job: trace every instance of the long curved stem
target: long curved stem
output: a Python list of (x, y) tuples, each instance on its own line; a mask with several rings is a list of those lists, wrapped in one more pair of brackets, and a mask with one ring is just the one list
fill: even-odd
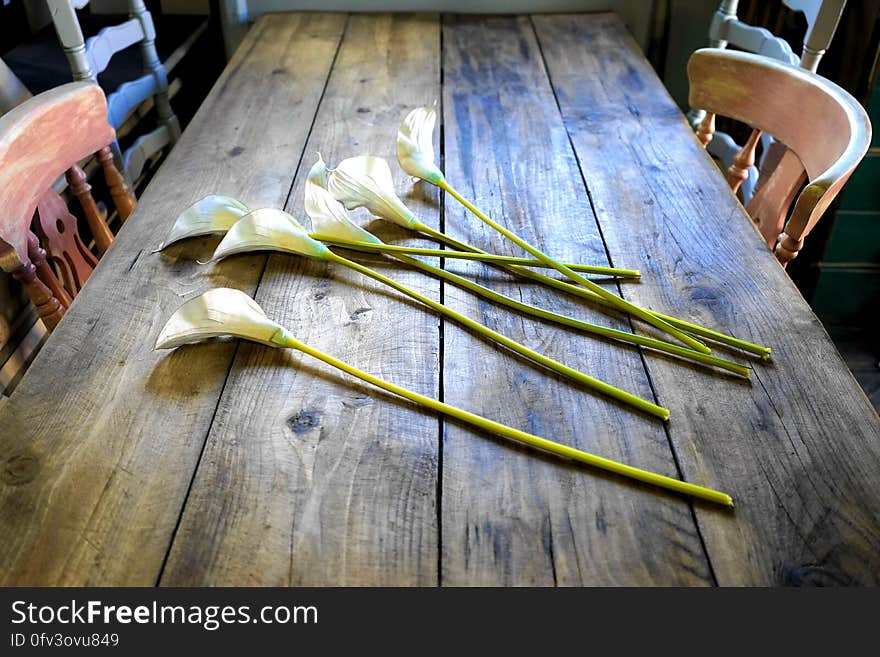
[(614, 461), (519, 430), (406, 389), (374, 376), (296, 340), (287, 334), (283, 339), (284, 345), (301, 351), (361, 380), (421, 405), (487, 431), (546, 452), (646, 483), (729, 507), (733, 506), (732, 498), (725, 493), (679, 480)]
[(710, 349), (704, 344), (651, 313), (615, 295), (552, 258), (500, 224), (491, 219), (458, 193), (445, 179), (441, 179), (439, 187), (451, 195), (482, 221), (509, 239), (535, 257), (549, 265), (576, 283), (592, 291), (619, 309), (641, 319), (662, 331), (676, 338), (691, 348), (706, 354), (710, 353)]
[(594, 390), (663, 420), (668, 420), (670, 414), (667, 409), (611, 385), (541, 354), (487, 327), (480, 323), (401, 284), (394, 280), (358, 263), (328, 251), (326, 259), (341, 264), (383, 283), (416, 300), (430, 307), (436, 311), (499, 343), (527, 358)]
[[(454, 259), (473, 260), (495, 264), (503, 264), (542, 268), (549, 268), (547, 264), (535, 259), (499, 255), (467, 251), (455, 251), (395, 245), (389, 244), (347, 240), (340, 238), (318, 234), (309, 234), (314, 239), (329, 244), (355, 250), (373, 253), (379, 253), (417, 255), (442, 257)], [(639, 278), (641, 273), (637, 270), (578, 264), (567, 264), (572, 270), (586, 273), (623, 278)]]
[(586, 332), (631, 344), (643, 346), (649, 349), (673, 355), (729, 371), (745, 378), (749, 378), (751, 369), (737, 363), (711, 355), (698, 352), (660, 340), (598, 325), (536, 307), (499, 293), (463, 277), (406, 255), (393, 253), (391, 256), (409, 265), (433, 275), (444, 279), (500, 304), (539, 318)]
[[(653, 311), (649, 311), (673, 325), (685, 331), (741, 350), (759, 356), (763, 359), (769, 359), (771, 352), (770, 348), (739, 339), (683, 320)], [(552, 278), (538, 272), (513, 265), (502, 265), (501, 268), (515, 275), (532, 280), (609, 308), (614, 308), (602, 298), (585, 288)], [(456, 249), (464, 251), (483, 252), (479, 248), (451, 237), (420, 222), (414, 229)]]

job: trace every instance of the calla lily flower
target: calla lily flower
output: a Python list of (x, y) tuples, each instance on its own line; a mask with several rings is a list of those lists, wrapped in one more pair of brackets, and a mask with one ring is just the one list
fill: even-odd
[(434, 162), (433, 132), (436, 121), (436, 111), (431, 107), (421, 107), (410, 112), (404, 120), (398, 131), (397, 140), (397, 158), (402, 169), (413, 177), (425, 180), (438, 186), (443, 178), (443, 174)]
[[(325, 188), (328, 178), (326, 165), (320, 156), (310, 171), (305, 188), (305, 210), (312, 220), (312, 237), (320, 241), (357, 250), (395, 254), (429, 255), (438, 257), (453, 258), (536, 267), (548, 267), (539, 260), (502, 256), (489, 254), (399, 246), (386, 244), (374, 235), (358, 226), (348, 217), (345, 207), (330, 194)], [(637, 278), (641, 275), (637, 270), (628, 270), (607, 267), (572, 264), (570, 266), (577, 271), (624, 278)]]
[[(311, 168), (305, 190), (305, 206), (313, 225), (312, 238), (333, 243), (346, 247), (387, 254), (403, 262), (432, 275), (442, 278), (500, 304), (543, 319), (623, 342), (644, 346), (659, 352), (671, 354), (730, 371), (744, 377), (749, 378), (749, 369), (738, 364), (655, 339), (601, 326), (541, 309), (496, 292), (455, 274), (408, 256), (408, 248), (389, 245), (350, 221), (343, 206), (337, 201), (321, 186), (324, 180), (325, 164), (319, 155), (319, 161)], [(415, 252), (449, 257), (449, 254), (467, 255), (460, 252), (421, 250)]]
[[(532, 271), (522, 266), (505, 264), (501, 267), (511, 273), (581, 297), (605, 307), (629, 312), (673, 335), (693, 349), (705, 354), (709, 352), (703, 343), (691, 338), (689, 334), (710, 339), (759, 356), (765, 360), (770, 358), (770, 348), (739, 339), (677, 318), (627, 304), (621, 305), (620, 298), (582, 283), (576, 276), (575, 284), (554, 279), (541, 273)], [(423, 107), (412, 110), (404, 120), (398, 131), (397, 148), (398, 161), (403, 170), (415, 177), (436, 185), (447, 192), (483, 221), (522, 246), (524, 241), (497, 224), (464, 198), (450, 185), (434, 162), (433, 139), (433, 130), (436, 120), (436, 114), (432, 107)], [(488, 255), (485, 251), (468, 243), (453, 238), (424, 224), (411, 227), (458, 250)], [(581, 271), (568, 265), (561, 265), (545, 254), (536, 255), (537, 249), (528, 245), (527, 251), (539, 259), (544, 265), (558, 270), (572, 278), (561, 266), (571, 271)]]
[(233, 225), (217, 247), (211, 261), (215, 261), (233, 254), (263, 250), (277, 250), (317, 258), (324, 258), (330, 251), (326, 246), (310, 237), (302, 225), (290, 215), (282, 210), (270, 208), (264, 208), (248, 213)]
[(336, 168), (329, 169), (326, 186), (330, 193), (349, 210), (364, 206), (373, 214), (409, 229), (420, 230), (422, 225), (396, 194), (390, 167), (383, 158), (371, 156), (358, 156), (343, 160)]
[(308, 256), (343, 265), (384, 284), (404, 294), (497, 343), (503, 345), (525, 357), (587, 387), (663, 420), (669, 419), (669, 410), (609, 384), (573, 368), (569, 367), (501, 334), (470, 318), (370, 268), (332, 252), (326, 246), (310, 237), (299, 223), (287, 213), (277, 209), (261, 209), (249, 213), (232, 227), (216, 249), (212, 262), (233, 254), (264, 250), (274, 250)]
[[(248, 213), (248, 208), (235, 198), (222, 195), (210, 195), (201, 199), (179, 215), (166, 241), (158, 250), (185, 238), (224, 233), (239, 219)], [(335, 205), (325, 196), (326, 208), (315, 210), (313, 205), (313, 212), (336, 217), (333, 223), (345, 223), (347, 232), (343, 233), (342, 227), (338, 225), (331, 229), (340, 245), (350, 248), (361, 248), (366, 250), (367, 243), (389, 250), (403, 248), (385, 244), (350, 221), (342, 209)], [(681, 322), (682, 327), (693, 332), (768, 358), (770, 349), (759, 346), (667, 317), (670, 322)], [(313, 184), (318, 187), (326, 183), (327, 173), (323, 160), (319, 160), (310, 173), (308, 185)], [(547, 279), (558, 285), (589, 294), (589, 291), (552, 279)], [(611, 275), (627, 275), (626, 270), (615, 271), (609, 270), (603, 273)], [(455, 252), (445, 251), (441, 254), (421, 253), (425, 255), (441, 255), (454, 258)], [(286, 215), (287, 220), (302, 228), (292, 216)], [(492, 258), (500, 258), (489, 254), (480, 254)], [(524, 269), (527, 274), (540, 275)], [(410, 248), (407, 252), (420, 252)], [(330, 238), (334, 235), (323, 235)]]
[(276, 347), (284, 344), (285, 329), (268, 318), (263, 310), (250, 296), (238, 290), (227, 288), (214, 288), (184, 303), (169, 319), (158, 337), (155, 349), (171, 349), (183, 345), (196, 343), (212, 338), (233, 336)]
[(272, 347), (296, 349), (361, 380), (427, 408), (520, 443), (601, 469), (690, 496), (698, 497), (729, 507), (734, 506), (731, 497), (725, 493), (668, 477), (611, 460), (515, 429), (388, 382), (300, 342), (282, 326), (268, 318), (259, 305), (243, 292), (225, 287), (208, 291), (184, 304), (169, 319), (157, 340), (156, 349), (169, 349), (221, 336), (239, 337)]
[(324, 237), (333, 237), (348, 241), (378, 244), (384, 244), (379, 238), (360, 227), (350, 220), (343, 205), (333, 197), (325, 187), (327, 180), (326, 165), (319, 155), (319, 161), (311, 168), (305, 187), (305, 209), (312, 222), (312, 234)]
[(186, 209), (178, 216), (164, 243), (159, 246), (157, 250), (162, 250), (173, 243), (186, 238), (214, 234), (223, 234), (243, 216), (249, 212), (248, 208), (238, 200), (229, 196), (221, 195), (207, 195)]
[[(566, 264), (559, 262), (489, 217), (465, 198), (449, 183), (441, 172), (439, 176), (431, 175), (432, 168), (413, 164), (429, 160), (433, 165), (433, 148), (424, 148), (431, 143), (434, 121), (430, 119), (431, 108), (419, 108), (409, 113), (398, 132), (398, 160), (404, 170), (437, 186), (449, 194), (487, 225), (494, 229), (542, 262), (563, 274), (579, 286), (584, 287), (612, 307), (636, 317), (674, 337), (692, 349), (707, 354), (711, 351), (705, 344), (650, 311), (635, 305), (610, 292), (576, 272)], [(419, 229), (447, 242), (446, 236), (436, 231)], [(544, 281), (554, 281), (548, 277), (538, 274), (531, 277)], [(409, 148), (415, 144), (419, 156), (415, 158)]]

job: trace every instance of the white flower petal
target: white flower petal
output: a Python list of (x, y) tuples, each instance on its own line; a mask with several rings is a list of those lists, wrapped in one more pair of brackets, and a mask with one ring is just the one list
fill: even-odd
[(311, 182), (307, 182), (305, 192), (305, 209), (312, 221), (312, 233), (321, 236), (337, 238), (345, 240), (375, 243), (382, 243), (380, 239), (352, 222), (348, 217), (344, 208), (327, 190)]
[(397, 158), (402, 169), (412, 176), (437, 185), (443, 180), (443, 174), (434, 162), (433, 132), (436, 121), (436, 111), (430, 107), (422, 107), (413, 110), (406, 117), (398, 130), (397, 143)]
[(161, 331), (154, 349), (171, 349), (182, 345), (195, 343), (220, 336), (233, 336), (276, 347), (283, 346), (287, 334), (284, 328), (268, 318), (262, 308), (245, 293), (232, 288), (214, 288), (186, 302), (171, 316)]
[(211, 261), (215, 261), (233, 254), (265, 250), (281, 251), (318, 258), (324, 257), (328, 252), (328, 248), (310, 237), (302, 226), (290, 215), (282, 210), (271, 208), (265, 208), (251, 212), (243, 217), (231, 227), (215, 251)]
[(415, 228), (419, 223), (415, 216), (403, 203), (395, 193), (393, 179), (390, 168), (383, 158), (368, 156), (359, 156), (344, 160), (334, 169), (330, 169), (327, 181), (327, 188), (335, 198), (341, 202), (349, 210), (359, 207), (365, 207), (373, 214), (408, 228)]
[(224, 233), (235, 223), (250, 211), (245, 205), (236, 199), (228, 196), (220, 195), (208, 195), (198, 201), (182, 212), (177, 218), (165, 242), (157, 248), (161, 250), (173, 243), (182, 239), (211, 234)]
[(318, 155), (318, 159), (314, 165), (310, 169), (307, 180), (307, 185), (312, 184), (325, 189), (327, 188), (327, 180), (329, 175), (326, 164), (319, 152)]

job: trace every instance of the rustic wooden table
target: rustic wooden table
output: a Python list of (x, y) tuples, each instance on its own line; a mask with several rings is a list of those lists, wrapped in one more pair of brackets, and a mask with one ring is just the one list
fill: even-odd
[[(550, 585), (877, 584), (880, 579), (880, 422), (817, 320), (756, 234), (625, 28), (614, 15), (469, 18), (285, 13), (259, 19), (95, 273), (0, 415), (0, 581), (6, 584), (125, 585)], [(152, 253), (182, 209), (207, 193), (227, 193), (254, 207), (275, 205), (302, 217), (303, 182), (318, 149), (330, 162), (365, 152), (393, 158), (396, 127), (409, 109), (438, 99), (443, 119), (441, 158), (449, 179), (497, 218), (564, 259), (641, 268), (644, 280), (621, 289), (634, 302), (773, 346), (773, 364), (755, 364), (752, 383), (523, 319), (387, 260), (386, 272), (505, 333), (568, 363), (672, 409), (666, 426), (555, 378), (354, 273), (282, 255), (233, 257), (212, 268), (194, 263), (209, 256), (217, 239), (186, 241), (161, 254)], [(306, 357), (245, 343), (222, 342), (159, 353), (151, 350), (161, 325), (184, 300), (217, 285), (241, 287), (305, 342), (410, 388), (583, 449), (732, 493), (738, 506), (729, 512), (498, 442), (357, 383)], [(518, 253), (449, 200), (412, 183), (394, 164), (398, 187), (421, 220), (497, 252)], [(629, 324), (537, 287), (516, 285), (489, 269), (448, 262), (499, 290), (581, 317), (627, 329)], [(386, 240), (415, 240), (377, 221)]]

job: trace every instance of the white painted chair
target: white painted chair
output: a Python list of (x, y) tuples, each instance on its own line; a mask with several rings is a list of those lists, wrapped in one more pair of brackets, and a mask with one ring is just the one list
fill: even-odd
[[(802, 55), (798, 57), (787, 42), (763, 28), (747, 25), (737, 18), (738, 0), (722, 0), (712, 19), (709, 30), (710, 46), (714, 48), (726, 48), (731, 45), (739, 49), (761, 55), (815, 72), (836, 31), (846, 0), (782, 0), (786, 6), (805, 15), (807, 26)], [(741, 181), (733, 190), (738, 191), (744, 204), (748, 205), (753, 198), (760, 175), (758, 170), (774, 168), (786, 157), (780, 148), (773, 146), (773, 136), (754, 132), (742, 148), (727, 133), (715, 132), (708, 148), (709, 153), (721, 162), (730, 175)], [(693, 109), (688, 115), (693, 126), (700, 132), (700, 123), (706, 119), (706, 113), (701, 109)], [(755, 152), (759, 138), (762, 144), (762, 160), (755, 166)], [(702, 126), (703, 134), (714, 131), (714, 125)], [(789, 174), (788, 178), (796, 178), (795, 174)], [(796, 166), (792, 161), (785, 164)]]
[(140, 105), (150, 100), (155, 104), (160, 124), (155, 130), (141, 136), (122, 154), (116, 142), (112, 148), (130, 184), (139, 178), (147, 162), (164, 148), (176, 142), (180, 135), (180, 126), (169, 102), (167, 75), (156, 51), (155, 42), (156, 35), (151, 15), (141, 0), (128, 0), (129, 20), (121, 24), (103, 29), (85, 42), (75, 9), (86, 6), (89, 0), (47, 0), (56, 32), (70, 64), (74, 80), (88, 79), (97, 83), (97, 75), (106, 69), (113, 55), (135, 44), (140, 44), (145, 73), (137, 79), (124, 83), (114, 92), (107, 96), (109, 121), (112, 127), (118, 130)]

